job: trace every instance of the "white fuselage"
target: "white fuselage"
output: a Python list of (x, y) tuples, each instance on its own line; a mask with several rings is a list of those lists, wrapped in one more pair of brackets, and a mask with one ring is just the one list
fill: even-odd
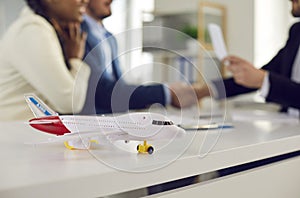
[[(74, 132), (100, 132), (104, 135), (109, 136), (119, 136), (120, 139), (127, 139), (127, 138), (140, 140), (145, 139), (153, 139), (162, 138), (164, 139), (169, 138), (173, 138), (178, 135), (182, 135), (185, 134), (185, 131), (173, 124), (163, 125), (165, 123), (171, 123), (170, 121), (166, 120), (165, 116), (159, 114), (151, 113), (131, 113), (113, 117), (105, 116), (59, 116), (62, 122), (69, 131)], [(156, 124), (159, 122), (161, 124)]]

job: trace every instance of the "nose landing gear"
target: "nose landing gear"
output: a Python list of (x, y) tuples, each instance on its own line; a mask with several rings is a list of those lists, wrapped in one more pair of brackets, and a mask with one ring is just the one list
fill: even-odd
[(139, 144), (137, 147), (138, 154), (139, 153), (146, 153), (151, 154), (155, 151), (154, 150), (153, 146), (149, 145), (145, 139), (143, 144)]

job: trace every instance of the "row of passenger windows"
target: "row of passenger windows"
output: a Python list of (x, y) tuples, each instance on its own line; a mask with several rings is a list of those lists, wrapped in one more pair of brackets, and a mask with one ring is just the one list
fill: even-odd
[[(154, 125), (173, 125), (175, 124), (171, 121), (163, 121), (153, 120), (152, 123)], [(112, 124), (111, 126), (105, 125), (101, 125), (101, 123), (90, 123), (89, 126), (95, 126), (110, 127), (114, 127)], [(74, 122), (76, 123), (72, 122), (64, 122), (67, 124), (81, 125), (85, 125), (88, 123)], [(120, 123), (125, 124), (138, 124), (136, 123), (124, 122), (120, 122)], [(130, 128), (135, 128), (131, 126)]]
[[(111, 128), (118, 127), (118, 124), (117, 126), (115, 125), (116, 126), (112, 125), (103, 125), (95, 123), (96, 124), (89, 124), (89, 127), (96, 127)], [(147, 128), (144, 127), (128, 126), (127, 126), (122, 126), (123, 129), (135, 129), (142, 130)], [(73, 125), (77, 126), (79, 125), (86, 126), (86, 123), (80, 123), (68, 122), (64, 122), (69, 125)]]
[[(140, 123), (127, 121), (123, 121), (115, 120), (117, 121), (107, 120), (102, 120), (100, 121), (95, 121), (88, 123), (90, 126), (96, 126), (102, 123), (109, 123), (116, 124), (114, 123), (121, 124), (133, 124), (137, 125)], [(87, 123), (88, 122), (81, 123), (83, 122), (77, 122), (76, 118), (75, 120), (69, 121), (65, 121), (66, 124), (82, 124), (86, 125)], [(62, 120), (64, 120), (63, 118)]]

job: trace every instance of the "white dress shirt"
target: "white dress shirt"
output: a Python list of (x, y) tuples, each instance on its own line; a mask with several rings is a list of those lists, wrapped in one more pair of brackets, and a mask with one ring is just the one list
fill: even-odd
[(99, 44), (103, 50), (105, 62), (105, 68), (106, 68), (105, 72), (106, 72), (110, 75), (107, 75), (111, 78), (115, 78), (114, 74), (113, 76), (112, 59), (112, 53), (111, 47), (107, 39), (106, 34), (107, 36), (107, 31), (104, 27), (104, 26), (94, 19), (88, 15), (85, 15), (84, 17), (89, 26), (92, 27), (91, 30), (92, 34), (96, 36), (94, 37), (100, 38), (101, 42)]

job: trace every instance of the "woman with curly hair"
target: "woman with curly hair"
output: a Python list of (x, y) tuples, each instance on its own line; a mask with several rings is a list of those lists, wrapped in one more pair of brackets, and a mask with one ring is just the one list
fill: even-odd
[[(22, 11), (18, 19), (10, 27), (2, 39), (0, 57), (0, 120), (23, 120), (33, 117), (24, 99), (24, 93), (34, 93), (45, 101), (50, 106), (60, 113), (68, 113), (79, 112), (84, 104), (90, 71), (89, 66), (83, 63), (82, 60), (84, 53), (86, 34), (80, 31), (80, 24), (83, 18), (88, 0), (26, 0), (27, 5)], [(73, 105), (75, 99), (77, 103)], [(80, 68), (80, 76), (78, 74)]]

